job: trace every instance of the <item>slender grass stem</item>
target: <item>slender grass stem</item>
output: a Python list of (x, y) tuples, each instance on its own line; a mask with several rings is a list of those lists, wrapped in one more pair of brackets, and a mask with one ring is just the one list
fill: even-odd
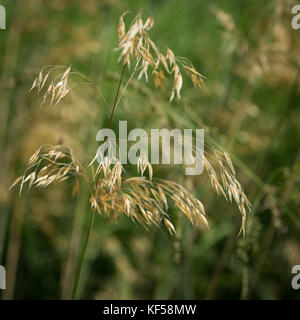
[(79, 264), (76, 275), (75, 280), (74, 286), (72, 294), (72, 300), (74, 300), (77, 298), (77, 294), (80, 277), (82, 269), (82, 267), (86, 251), (90, 235), (93, 224), (95, 214), (95, 210), (94, 208), (91, 212), (89, 222), (88, 228), (86, 233), (85, 237), (81, 254)]
[[(75, 300), (77, 297), (78, 286), (79, 284), (82, 268), (85, 255), (90, 235), (93, 224), (95, 214), (95, 210), (94, 208), (91, 212), (90, 217), (88, 228), (85, 237), (82, 250), (81, 253), (78, 267), (75, 278), (75, 281), (72, 294), (72, 300)], [(110, 118), (108, 127), (110, 128), (112, 124), (113, 117), (116, 109), (120, 90), (124, 74), (126, 67), (125, 63), (122, 68), (117, 90), (112, 110)], [(97, 194), (98, 185), (100, 180), (100, 176), (98, 176), (98, 177), (95, 188), (95, 198)]]
[(118, 86), (113, 107), (110, 118), (108, 128), (111, 128), (112, 122), (113, 117), (117, 106), (118, 99), (121, 86), (125, 70), (126, 66), (126, 64), (124, 64), (122, 68), (121, 76), (120, 77)]

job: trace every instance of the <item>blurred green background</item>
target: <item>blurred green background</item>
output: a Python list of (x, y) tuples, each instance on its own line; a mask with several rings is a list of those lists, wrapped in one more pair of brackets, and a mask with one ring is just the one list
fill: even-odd
[(168, 92), (155, 90), (151, 80), (148, 86), (144, 80), (132, 82), (115, 115), (114, 126), (118, 127), (118, 120), (128, 120), (128, 128), (205, 128), (205, 135), (216, 141), (231, 153), (240, 180), (253, 207), (247, 221), (247, 232), (245, 238), (236, 238), (240, 223), (239, 211), (215, 195), (206, 176), (185, 176), (181, 166), (154, 167), (154, 175), (180, 182), (204, 203), (210, 225), (210, 231), (204, 232), (196, 230), (173, 208), (178, 237), (170, 237), (166, 231), (153, 228), (148, 231), (124, 218), (115, 223), (97, 214), (90, 240), (79, 289), (79, 297), (86, 299), (299, 299), (300, 292), (291, 288), (291, 266), (300, 263), (300, 102), (299, 97), (300, 33), (291, 27), (291, 7), (296, 2), (285, 0), (262, 1), (244, 0), (183, 1), (179, 0), (84, 0), (8, 0), (0, 2), (7, 9), (7, 29), (0, 31), (0, 262), (7, 269), (7, 290), (1, 292), (1, 299), (66, 299), (70, 298), (79, 251), (89, 215), (88, 193), (83, 184), (78, 197), (72, 197), (72, 189), (69, 182), (38, 191), (25, 192), (19, 199), (17, 190), (8, 191), (13, 179), (22, 174), (27, 159), (40, 144), (64, 142), (70, 144), (84, 163), (88, 164), (97, 147), (95, 137), (98, 130), (107, 126), (110, 114), (91, 86), (79, 86), (56, 107), (41, 107), (38, 97), (28, 91), (36, 75), (43, 65), (70, 65), (94, 81), (112, 105), (121, 66), (117, 61), (119, 53), (113, 50), (117, 47), (117, 28), (120, 14), (131, 9), (128, 21), (142, 9), (145, 17), (150, 14), (155, 18), (155, 24), (150, 33), (153, 40), (164, 46), (172, 48), (176, 55), (187, 57), (206, 78), (207, 92), (195, 90), (186, 80), (182, 92), (182, 101), (168, 104)]

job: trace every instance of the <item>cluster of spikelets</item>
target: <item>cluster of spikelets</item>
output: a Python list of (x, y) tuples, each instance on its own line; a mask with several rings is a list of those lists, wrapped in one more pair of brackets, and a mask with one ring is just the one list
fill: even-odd
[[(91, 183), (87, 178), (84, 168), (74, 157), (71, 148), (59, 146), (40, 146), (29, 159), (25, 173), (14, 181), (11, 188), (20, 183), (20, 193), (22, 192), (24, 184), (28, 183), (29, 187), (44, 188), (52, 184), (64, 181), (71, 177), (82, 177), (88, 182), (91, 194), (90, 200), (91, 208), (99, 213), (116, 219), (122, 215), (125, 215), (147, 227), (151, 225), (160, 226), (163, 222), (171, 234), (175, 234), (175, 228), (168, 213), (169, 200), (186, 216), (191, 223), (196, 226), (202, 225), (208, 227), (203, 204), (182, 186), (172, 181), (161, 179), (153, 179), (153, 169), (146, 156), (140, 155), (137, 164), (137, 171), (141, 176), (126, 178), (121, 175), (125, 172), (120, 160), (104, 156), (98, 165)], [(237, 204), (242, 215), (242, 222), (241, 231), (244, 231), (246, 215), (245, 205), (250, 210), (250, 204), (239, 183), (235, 176), (235, 172), (231, 161), (227, 153), (214, 150), (214, 160), (218, 160), (220, 171), (220, 179), (206, 156), (204, 160), (204, 167), (210, 178), (213, 187), (217, 194), (222, 195), (231, 202), (233, 198)], [(78, 182), (76, 178), (74, 188), (78, 188)], [(143, 175), (148, 171), (148, 179)]]
[(58, 74), (51, 80), (48, 85), (47, 80), (49, 80), (51, 73), (57, 70), (61, 70), (64, 66), (52, 66), (48, 67), (44, 67), (35, 79), (30, 90), (31, 91), (37, 89), (39, 96), (47, 84), (47, 88), (43, 94), (42, 99), (43, 105), (48, 100), (50, 105), (54, 104), (58, 104), (69, 92), (74, 85), (68, 85), (68, 80), (71, 70), (71, 66), (67, 68), (64, 72)]
[(168, 47), (164, 56), (149, 36), (148, 31), (153, 27), (154, 21), (153, 17), (149, 16), (144, 23), (141, 14), (138, 14), (133, 20), (127, 32), (124, 20), (125, 12), (120, 18), (118, 29), (119, 43), (117, 50), (121, 50), (120, 59), (121, 60), (130, 67), (132, 58), (136, 61), (135, 69), (141, 69), (138, 78), (141, 79), (144, 75), (148, 82), (148, 69), (151, 68), (154, 79), (155, 86), (158, 87), (163, 85), (163, 81), (166, 79), (165, 72), (170, 75), (174, 76), (173, 88), (171, 92), (170, 101), (174, 100), (175, 94), (178, 98), (182, 98), (180, 94), (183, 82), (183, 79), (181, 71), (182, 69), (192, 81), (195, 87), (204, 87), (203, 77), (186, 58), (176, 58), (173, 51)]
[[(122, 179), (122, 173), (124, 169), (121, 163), (117, 158), (102, 157), (94, 175), (94, 180), (101, 179), (96, 183), (95, 190), (95, 194), (91, 199), (92, 207), (108, 215), (112, 215), (116, 218), (123, 213), (136, 220), (145, 226), (151, 224), (158, 225), (163, 220), (171, 233), (175, 230), (167, 214), (168, 208), (167, 198), (171, 200), (179, 210), (185, 214), (193, 225), (198, 226), (201, 224), (208, 228), (208, 223), (205, 217), (205, 210), (203, 204), (184, 188), (175, 182), (161, 179), (154, 179), (152, 166), (145, 155), (140, 155), (137, 164), (137, 169), (141, 176), (127, 179)], [(211, 184), (214, 190), (219, 196), (223, 196), (227, 201), (236, 203), (242, 216), (241, 231), (244, 235), (247, 210), (250, 211), (251, 205), (238, 180), (231, 160), (229, 156), (226, 152), (217, 150), (210, 147), (211, 153), (206, 152), (203, 158), (204, 164), (204, 168), (210, 179)], [(218, 170), (218, 174), (209, 160), (217, 164)], [(143, 174), (148, 171), (148, 180)], [(91, 164), (95, 161), (95, 157)]]
[[(208, 223), (205, 217), (205, 212), (203, 204), (184, 188), (175, 182), (161, 179), (153, 179), (152, 175), (153, 170), (151, 165), (146, 157), (142, 155), (138, 158), (137, 169), (141, 176), (122, 179), (123, 166), (119, 160), (108, 157), (104, 157), (98, 166), (94, 178), (94, 193), (90, 200), (92, 208), (102, 213), (115, 219), (124, 214), (129, 217), (134, 221), (137, 221), (145, 227), (152, 225), (160, 226), (163, 222), (171, 234), (175, 234), (175, 229), (168, 214), (169, 205), (168, 200), (173, 202), (177, 208), (185, 214), (193, 225), (198, 226), (203, 224), (208, 228)], [(142, 175), (148, 170), (148, 178)]]
[[(151, 40), (147, 32), (153, 27), (154, 19), (150, 15), (144, 23), (140, 13), (136, 16), (127, 32), (124, 20), (125, 12), (120, 18), (118, 29), (119, 43), (117, 49), (122, 51), (119, 59), (130, 67), (131, 59), (136, 61), (134, 72), (140, 70), (138, 77), (140, 80), (144, 75), (147, 82), (148, 80), (148, 69), (152, 69), (152, 74), (154, 81), (155, 88), (163, 87), (166, 75), (173, 75), (174, 79), (173, 86), (170, 97), (170, 102), (176, 97), (181, 99), (181, 91), (183, 83), (182, 69), (192, 82), (196, 88), (204, 88), (205, 84), (203, 80), (204, 77), (197, 71), (189, 60), (185, 58), (177, 58), (171, 49), (167, 48), (165, 55), (161, 53), (157, 45)], [(30, 90), (37, 89), (39, 96), (42, 92), (42, 104), (48, 101), (50, 105), (59, 103), (70, 91), (74, 87), (80, 83), (73, 83), (69, 84), (69, 77), (73, 74), (79, 74), (76, 72), (71, 72), (71, 66), (66, 68), (63, 72), (58, 72), (50, 82), (50, 74), (65, 68), (62, 66), (48, 66), (43, 68), (35, 79)]]
[(17, 178), (13, 183), (10, 188), (13, 188), (15, 185), (20, 184), (20, 195), (22, 191), (24, 184), (28, 183), (29, 189), (32, 187), (40, 188), (44, 188), (54, 183), (61, 182), (66, 180), (71, 177), (79, 177), (82, 173), (83, 169), (81, 164), (77, 161), (76, 161), (70, 148), (61, 146), (43, 145), (38, 148), (30, 158), (27, 164), (27, 167), (23, 175)]
[[(235, 171), (231, 160), (229, 156), (226, 152), (217, 150), (212, 148), (212, 154), (208, 154), (207, 151), (203, 159), (204, 164), (204, 168), (208, 175), (210, 179), (211, 184), (213, 188), (218, 195), (223, 195), (226, 200), (231, 202), (231, 204), (234, 199), (238, 207), (242, 217), (241, 232), (245, 233), (245, 226), (247, 211), (251, 209), (251, 205), (247, 197), (244, 192), (242, 187), (238, 180), (237, 180)], [(209, 155), (217, 163), (219, 170), (219, 174), (217, 174), (215, 170), (211, 164), (208, 159)]]
[[(41, 146), (30, 158), (25, 173), (14, 181), (11, 187), (20, 184), (20, 194), (24, 184), (28, 182), (29, 187), (44, 188), (56, 182), (60, 182), (75, 176), (73, 191), (79, 188), (78, 178), (82, 177), (89, 187), (91, 208), (99, 213), (115, 218), (125, 215), (147, 227), (151, 225), (159, 226), (163, 223), (172, 235), (176, 232), (168, 212), (170, 201), (184, 214), (193, 225), (208, 227), (203, 204), (182, 186), (172, 181), (160, 179), (154, 179), (152, 166), (145, 155), (140, 155), (137, 164), (137, 170), (140, 176), (128, 178), (124, 176), (126, 172), (118, 158), (103, 156), (99, 159), (99, 151), (91, 162), (90, 167), (98, 160), (98, 166), (93, 172), (91, 180), (87, 175), (84, 166), (74, 158), (71, 148), (59, 146)], [(179, 98), (182, 85), (182, 77), (179, 66), (172, 50), (168, 48), (165, 56), (159, 51), (154, 43), (149, 37), (147, 31), (153, 27), (153, 18), (149, 16), (144, 24), (140, 14), (136, 16), (127, 33), (122, 14), (118, 28), (119, 38), (119, 47), (123, 64), (130, 64), (131, 58), (136, 60), (135, 70), (141, 68), (139, 79), (144, 75), (148, 79), (147, 71), (151, 66), (154, 80), (165, 78), (164, 71), (170, 74), (174, 74), (174, 84), (170, 100), (174, 99), (175, 93)], [(205, 151), (204, 160), (204, 168), (208, 175), (214, 191), (230, 202), (235, 201), (242, 216), (241, 232), (245, 232), (246, 211), (250, 209), (250, 204), (236, 176), (232, 161), (227, 153), (209, 146), (209, 152)], [(61, 73), (54, 77), (43, 96), (43, 103), (49, 98), (51, 103), (59, 103), (62, 98), (66, 96), (73, 85), (68, 85), (68, 77), (72, 74), (70, 66)], [(35, 80), (31, 89), (37, 88), (39, 95), (45, 86), (51, 72), (62, 67), (44, 67)], [(202, 77), (191, 64), (180, 64), (197, 87), (203, 86)], [(102, 144), (99, 150), (109, 147), (108, 140)], [(212, 163), (218, 165), (218, 171), (214, 169)], [(148, 172), (148, 178), (143, 176)]]

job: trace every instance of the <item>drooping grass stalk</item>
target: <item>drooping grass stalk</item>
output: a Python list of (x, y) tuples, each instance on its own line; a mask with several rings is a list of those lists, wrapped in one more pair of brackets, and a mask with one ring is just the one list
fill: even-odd
[[(91, 211), (89, 223), (87, 231), (85, 237), (80, 257), (79, 264), (76, 274), (75, 279), (72, 295), (72, 300), (75, 300), (77, 297), (78, 286), (79, 284), (82, 268), (85, 255), (90, 235), (93, 224), (95, 213), (95, 209), (94, 207)], [(110, 128), (112, 124), (113, 117), (117, 106), (120, 90), (126, 67), (125, 63), (122, 68), (117, 90), (115, 98), (113, 107), (111, 113), (108, 128)], [(97, 183), (96, 181), (95, 195), (96, 197), (99, 181), (100, 181), (100, 177), (98, 175)]]
[[(71, 147), (56, 145), (41, 145), (29, 159), (27, 168), (24, 174), (16, 179), (11, 187), (19, 183), (21, 194), (24, 184), (28, 182), (29, 187), (44, 188), (55, 182), (63, 181), (71, 176), (82, 177), (86, 180), (90, 189), (90, 201), (92, 209), (81, 246), (81, 251), (78, 255), (78, 263), (72, 295), (72, 299), (76, 299), (82, 270), (95, 215), (95, 209), (99, 213), (112, 214), (118, 216), (126, 212), (128, 216), (144, 225), (152, 224), (157, 226), (164, 225), (173, 236), (177, 231), (165, 212), (169, 208), (167, 198), (173, 201), (178, 209), (189, 218), (190, 222), (195, 226), (201, 225), (208, 227), (203, 204), (182, 186), (173, 181), (162, 179), (152, 180), (153, 172), (152, 166), (146, 155), (140, 155), (137, 165), (137, 170), (141, 176), (124, 179), (122, 173), (124, 168), (120, 159), (116, 159), (114, 164), (108, 155), (98, 166), (91, 180), (86, 174), (85, 167), (74, 157)], [(153, 25), (153, 19), (150, 15), (144, 24), (140, 13), (136, 16), (127, 33), (122, 14), (118, 28), (119, 44), (117, 50), (121, 50), (120, 59), (124, 61), (113, 105), (110, 114), (108, 128), (111, 128), (114, 114), (123, 95), (135, 72), (139, 69), (138, 81), (144, 76), (147, 82), (149, 69), (153, 69), (152, 75), (156, 84), (162, 87), (166, 74), (175, 76), (169, 101), (182, 98), (180, 94), (183, 81), (182, 73), (186, 73), (196, 87), (206, 89), (203, 77), (194, 67), (189, 60), (181, 57), (176, 58), (172, 50), (168, 48), (165, 54), (161, 53), (149, 36), (147, 32)], [(223, 195), (225, 199), (237, 204), (242, 217), (240, 233), (245, 231), (246, 210), (250, 210), (251, 205), (236, 177), (232, 162), (228, 154), (220, 148), (215, 148), (207, 144), (209, 150), (203, 159), (205, 168), (215, 192)], [(34, 81), (31, 90), (37, 89), (38, 94), (43, 93), (43, 103), (57, 104), (67, 95), (70, 90), (79, 84), (70, 81), (71, 66), (67, 67), (65, 71), (55, 76), (52, 80), (47, 82), (50, 73), (56, 68), (42, 69)], [(121, 91), (122, 82), (127, 63), (129, 65), (132, 58), (136, 63), (134, 70)], [(188, 273), (191, 262), (191, 253), (189, 259), (185, 259), (184, 275)], [(219, 174), (213, 167), (216, 161), (219, 166)], [(96, 155), (89, 166), (93, 164), (98, 157), (98, 150)], [(148, 169), (148, 179), (142, 175)], [(186, 280), (186, 292), (191, 292)], [(117, 202), (110, 202), (112, 196)], [(61, 162), (60, 158), (64, 158), (66, 162)], [(121, 183), (126, 187), (121, 189)], [(196, 233), (193, 239), (198, 238)]]

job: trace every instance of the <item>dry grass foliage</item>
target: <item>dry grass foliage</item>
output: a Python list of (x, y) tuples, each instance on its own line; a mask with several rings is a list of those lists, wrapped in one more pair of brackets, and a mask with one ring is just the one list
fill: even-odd
[[(30, 158), (25, 173), (14, 181), (12, 187), (20, 183), (20, 194), (25, 183), (29, 183), (29, 187), (44, 188), (54, 183), (63, 181), (72, 176), (81, 177), (89, 184), (91, 208), (101, 214), (115, 218), (124, 215), (140, 223), (146, 228), (151, 225), (159, 226), (163, 223), (171, 234), (175, 234), (175, 228), (168, 213), (169, 206), (171, 202), (184, 214), (193, 225), (208, 227), (203, 204), (182, 186), (172, 181), (153, 178), (153, 168), (145, 155), (140, 155), (137, 165), (137, 170), (140, 176), (126, 178), (124, 169), (119, 159), (103, 156), (89, 179), (82, 164), (75, 159), (71, 148), (60, 146), (41, 146)], [(152, 75), (157, 87), (165, 78), (165, 72), (175, 77), (170, 99), (171, 101), (175, 95), (179, 98), (182, 85), (182, 79), (181, 70), (183, 69), (191, 79), (196, 87), (204, 87), (203, 78), (186, 59), (176, 59), (172, 50), (168, 48), (164, 56), (147, 34), (152, 27), (154, 22), (153, 17), (148, 17), (144, 23), (140, 13), (136, 16), (127, 31), (122, 14), (118, 29), (119, 39), (119, 45), (117, 49), (121, 51), (120, 58), (124, 64), (130, 64), (132, 58), (136, 61), (135, 70), (141, 69), (138, 78), (144, 77), (148, 80), (148, 68), (152, 67)], [(210, 146), (204, 157), (204, 167), (209, 177), (214, 191), (230, 202), (235, 201), (242, 216), (241, 232), (245, 232), (246, 209), (250, 210), (250, 204), (236, 175), (231, 159), (227, 153), (217, 150)], [(43, 96), (43, 104), (48, 98), (51, 103), (58, 104), (62, 98), (66, 96), (72, 86), (68, 84), (68, 79), (71, 73), (71, 66), (52, 78)], [(40, 95), (53, 71), (62, 69), (62, 67), (47, 67), (42, 70), (34, 81), (31, 90), (36, 89)], [(98, 152), (90, 164), (93, 169), (98, 155)], [(74, 191), (78, 191), (78, 182), (75, 178)], [(143, 176), (148, 172), (148, 178)], [(213, 165), (219, 168), (214, 170)], [(105, 147), (107, 141), (101, 147)]]

